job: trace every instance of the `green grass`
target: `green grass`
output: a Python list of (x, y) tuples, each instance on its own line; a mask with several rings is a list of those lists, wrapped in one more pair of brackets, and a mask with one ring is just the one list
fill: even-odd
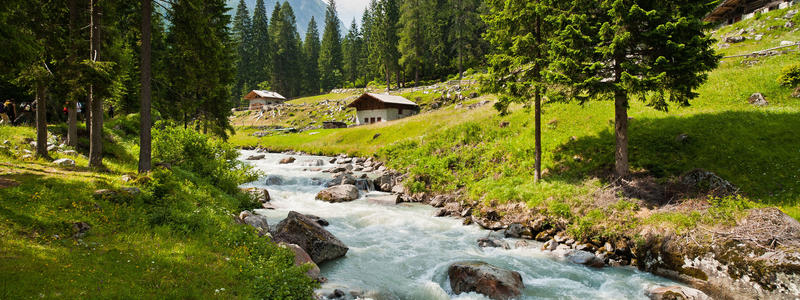
[[(566, 203), (577, 217), (584, 215), (583, 206), (590, 207), (590, 194), (608, 183), (603, 180), (613, 165), (613, 102), (589, 102), (582, 106), (571, 103), (546, 103), (543, 115), (543, 167), (548, 172), (543, 182), (533, 184), (533, 113), (516, 106), (510, 116), (501, 117), (488, 106), (468, 113), (448, 107), (398, 121), (354, 128), (282, 135), (263, 138), (234, 138), (233, 142), (240, 146), (258, 144), (276, 150), (300, 150), (314, 153), (335, 154), (375, 155), (388, 162), (389, 166), (410, 172), (413, 176), (405, 183), (415, 191), (450, 191), (463, 188), (472, 199), (480, 199), (486, 202), (526, 202), (532, 207), (546, 207), (554, 203)], [(671, 107), (669, 112), (656, 111), (639, 101), (633, 101), (630, 108), (630, 162), (635, 171), (651, 174), (661, 183), (696, 168), (702, 168), (715, 172), (741, 189), (743, 194), (758, 205), (778, 206), (795, 218), (800, 219), (800, 140), (800, 99), (792, 98), (790, 89), (779, 85), (776, 81), (782, 68), (800, 60), (800, 52), (761, 58), (754, 64), (744, 64), (742, 58), (725, 60), (698, 91), (700, 95), (689, 107)], [(755, 92), (763, 93), (771, 104), (767, 108), (754, 107), (746, 101)], [(753, 47), (766, 47), (773, 41), (787, 36), (780, 32), (773, 38)], [(674, 139), (680, 134), (689, 134), (689, 139), (682, 143)], [(498, 126), (503, 120), (510, 123), (507, 127)], [(685, 223), (677, 218), (665, 217), (680, 223)]]
[[(781, 41), (792, 41), (796, 42), (800, 41), (800, 31), (795, 30), (800, 24), (800, 14), (796, 15), (792, 21), (795, 25), (792, 29), (783, 27), (789, 20), (782, 18), (789, 10), (798, 9), (799, 6), (795, 5), (787, 9), (772, 11), (744, 21), (738, 22), (729, 26), (722, 27), (714, 32), (714, 37), (724, 43), (724, 37), (738, 35), (742, 29), (748, 31), (743, 36), (747, 38), (744, 42), (731, 44), (729, 48), (719, 50), (720, 54), (726, 56), (746, 54), (771, 48), (780, 46)], [(762, 40), (758, 41), (754, 40), (756, 35), (762, 35)]]
[[(137, 298), (227, 299), (232, 298), (304, 298), (310, 296), (314, 285), (303, 273), (305, 268), (294, 267), (291, 251), (276, 246), (264, 238), (258, 238), (253, 228), (235, 223), (230, 215), (255, 205), (247, 196), (214, 183), (213, 177), (226, 175), (201, 176), (182, 164), (174, 164), (171, 170), (158, 168), (148, 176), (135, 177), (135, 146), (109, 129), (105, 143), (108, 171), (94, 172), (85, 167), (87, 163), (85, 158), (75, 158), (79, 166), (72, 168), (55, 166), (48, 160), (40, 158), (20, 160), (23, 149), (31, 149), (23, 142), (35, 134), (33, 128), (0, 126), (0, 142), (9, 140), (10, 151), (0, 150), (0, 284), (0, 299), (42, 298), (76, 299)], [(118, 189), (125, 186), (134, 186), (143, 190), (139, 195), (97, 198), (92, 195), (96, 189)], [(92, 228), (83, 236), (74, 236), (74, 222), (87, 222)], [(131, 174), (136, 180), (123, 183), (122, 175)], [(50, 131), (59, 132), (59, 126), (51, 126)]]
[(327, 100), (342, 100), (350, 97), (360, 95), (356, 93), (328, 93), (330, 94), (325, 94), (295, 99), (286, 102), (292, 104), (312, 104), (320, 102)]

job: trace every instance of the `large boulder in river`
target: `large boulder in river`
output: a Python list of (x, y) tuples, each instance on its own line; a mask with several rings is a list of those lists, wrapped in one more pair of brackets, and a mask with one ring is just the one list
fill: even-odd
[(339, 173), (335, 175), (334, 174), (334, 178), (326, 184), (326, 187), (331, 187), (341, 185), (353, 185), (356, 183), (356, 179), (350, 174), (343, 173)]
[(605, 265), (604, 261), (596, 256), (592, 253), (587, 251), (581, 250), (573, 250), (566, 254), (566, 259), (573, 263), (581, 264), (593, 267), (600, 268), (604, 267)]
[(324, 201), (333, 203), (346, 202), (352, 201), (358, 199), (359, 195), (359, 191), (355, 186), (350, 184), (340, 185), (327, 188), (323, 190), (317, 194), (316, 199)]
[(448, 269), (448, 273), (450, 284), (454, 293), (458, 294), (472, 292), (480, 293), (492, 299), (510, 299), (519, 297), (524, 286), (520, 273), (504, 269), (482, 262), (459, 262), (451, 265)]
[(294, 264), (297, 266), (301, 266), (306, 264), (310, 264), (311, 268), (305, 273), (310, 277), (315, 280), (319, 280), (322, 278), (320, 276), (321, 272), (319, 268), (316, 263), (314, 263), (308, 253), (299, 246), (295, 244), (280, 243), (280, 245), (289, 249), (293, 251), (295, 256), (294, 259)]
[(286, 218), (277, 225), (273, 237), (274, 241), (298, 245), (306, 251), (314, 262), (318, 264), (344, 256), (350, 248), (345, 245), (336, 237), (321, 226), (314, 220), (299, 213), (291, 211)]

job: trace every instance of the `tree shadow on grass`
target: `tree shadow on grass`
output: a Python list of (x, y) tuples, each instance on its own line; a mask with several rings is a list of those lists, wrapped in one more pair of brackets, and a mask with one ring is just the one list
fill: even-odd
[[(636, 119), (631, 120), (629, 131), (629, 157), (631, 166), (634, 170), (651, 175), (661, 182), (697, 168), (709, 170), (728, 180), (738, 187), (745, 195), (760, 199), (765, 203), (788, 205), (797, 204), (800, 199), (800, 130), (800, 113), (761, 111), (730, 111), (720, 113)], [(595, 136), (579, 138), (559, 146), (554, 155), (554, 176), (579, 180), (592, 176), (609, 179), (614, 162), (614, 135), (612, 130), (606, 130)]]

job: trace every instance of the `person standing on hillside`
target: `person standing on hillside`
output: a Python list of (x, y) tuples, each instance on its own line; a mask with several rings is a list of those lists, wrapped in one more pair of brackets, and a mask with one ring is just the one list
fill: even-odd
[(4, 124), (11, 124), (11, 121), (8, 116), (5, 107), (5, 105), (1, 106), (0, 107), (0, 124), (6, 125)]
[(15, 122), (17, 115), (16, 107), (12, 99), (5, 101), (4, 105), (5, 111), (6, 113), (9, 118), (11, 125), (15, 125), (16, 122)]

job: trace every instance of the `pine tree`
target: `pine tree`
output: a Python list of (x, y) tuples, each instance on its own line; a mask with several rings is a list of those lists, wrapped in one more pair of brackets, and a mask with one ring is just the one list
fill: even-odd
[[(448, 42), (452, 45), (451, 52), (455, 54), (455, 62), (459, 75), (459, 79), (462, 79), (465, 64), (474, 64), (478, 62), (483, 55), (482, 46), (484, 42), (481, 36), (484, 25), (480, 18), (480, 13), (482, 9), (481, 5), (483, 1), (479, 0), (450, 0), (451, 14), (451, 25)], [(527, 1), (532, 7), (539, 4), (535, 1)], [(511, 1), (506, 5), (511, 6), (518, 5)], [(492, 3), (492, 1), (487, 1), (487, 3)]]
[(273, 18), (269, 29), (272, 35), (272, 40), (274, 45), (274, 49), (270, 84), (273, 90), (287, 97), (293, 97), (299, 95), (300, 89), (302, 82), (300, 76), (302, 73), (300, 66), (300, 43), (296, 28), (296, 20), (292, 9), (288, 2), (284, 2), (282, 6), (277, 6), (273, 12)]
[(399, 9), (396, 0), (381, 0), (377, 5), (376, 9), (373, 13), (373, 26), (372, 30), (373, 36), (372, 41), (376, 46), (374, 54), (379, 60), (385, 75), (387, 87), (387, 93), (390, 89), (391, 85), (391, 76), (392, 72), (399, 72), (398, 62), (400, 55), (399, 56), (398, 45), (399, 39), (397, 35), (397, 26), (399, 19)]
[(592, 99), (613, 99), (615, 103), (615, 176), (624, 178), (629, 172), (628, 149), (628, 107), (631, 96), (635, 96), (657, 109), (667, 111), (669, 102), (685, 105), (698, 94), (693, 91), (707, 79), (706, 73), (717, 66), (719, 58), (711, 47), (714, 41), (708, 33), (709, 25), (701, 20), (714, 6), (714, 2), (685, 0), (671, 1), (572, 0), (559, 3), (561, 11), (569, 11), (553, 23), (560, 29), (551, 41), (555, 56), (552, 80), (570, 88), (571, 96), (581, 101)]
[(343, 42), (343, 66), (344, 80), (354, 84), (361, 75), (361, 65), (360, 67), (363, 44), (363, 40), (355, 19), (353, 19), (349, 30)]
[(320, 83), (319, 65), (318, 64), (320, 52), (320, 44), (318, 28), (314, 17), (312, 17), (308, 25), (308, 29), (306, 33), (304, 44), (304, 56), (305, 54), (304, 65), (306, 68), (305, 79), (304, 77), (305, 85), (304, 90), (309, 93), (314, 94), (318, 94), (321, 88)]
[(415, 85), (419, 84), (421, 72), (427, 57), (426, 49), (428, 49), (428, 34), (425, 34), (432, 28), (434, 9), (434, 4), (432, 0), (406, 0), (403, 4), (401, 8), (399, 40), (400, 64), (406, 67), (406, 70), (414, 72), (415, 76)]
[(240, 0), (237, 9), (236, 14), (233, 21), (233, 25), (231, 33), (233, 42), (237, 50), (236, 67), (236, 77), (232, 92), (234, 103), (238, 103), (245, 92), (256, 87), (252, 81), (252, 72), (251, 74), (253, 56), (252, 51), (253, 43), (252, 36), (253, 25), (250, 17), (249, 12), (244, 0)]
[(339, 26), (340, 22), (336, 8), (335, 0), (330, 0), (329, 4), (326, 11), (325, 26), (321, 46), (319, 61), (319, 69), (321, 77), (321, 83), (323, 90), (329, 90), (341, 85), (342, 75), (342, 63), (343, 59), (340, 27)]
[(141, 99), (140, 108), (140, 147), (138, 168), (139, 174), (149, 172), (151, 168), (151, 97), (152, 93), (151, 86), (151, 43), (152, 23), (151, 19), (152, 11), (152, 0), (142, 0), (141, 21), (141, 31), (142, 35), (141, 52), (141, 74), (140, 78), (141, 82), (141, 90), (140, 95)]
[(548, 85), (543, 74), (549, 68), (550, 60), (548, 39), (556, 29), (552, 27), (551, 19), (558, 13), (549, 6), (551, 0), (487, 0), (490, 11), (484, 18), (489, 28), (485, 37), (493, 45), (494, 52), (487, 56), (489, 65), (488, 80), (483, 84), (487, 91), (500, 94), (499, 100), (495, 105), (502, 115), (508, 113), (508, 106), (515, 102), (528, 104), (532, 97), (534, 101), (534, 126), (535, 154), (534, 183), (541, 179), (541, 104), (543, 94)]
[[(246, 69), (250, 76), (249, 85), (254, 86), (262, 82), (270, 80), (271, 63), (273, 54), (272, 35), (266, 14), (266, 10), (263, 0), (257, 0), (252, 20), (252, 28), (251, 33), (252, 37), (252, 45), (247, 49), (250, 54), (250, 67)], [(280, 13), (278, 4), (276, 2), (276, 8), (273, 12), (273, 23), (276, 16), (275, 13)]]

